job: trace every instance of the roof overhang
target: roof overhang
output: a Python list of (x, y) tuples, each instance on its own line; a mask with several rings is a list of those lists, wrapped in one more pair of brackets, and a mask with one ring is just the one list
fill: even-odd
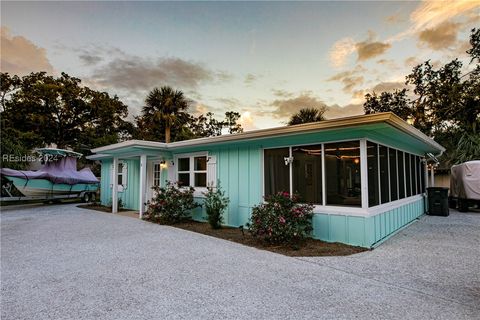
[[(340, 118), (311, 123), (273, 128), (250, 131), (242, 133), (203, 138), (167, 143), (139, 140), (131, 140), (98, 148), (92, 149), (92, 153), (97, 153), (97, 155), (89, 156), (88, 159), (100, 159), (103, 157), (111, 157), (116, 154), (123, 154), (128, 153), (135, 149), (139, 151), (153, 150), (157, 151), (174, 151), (181, 148), (221, 144), (274, 137), (292, 135), (337, 129), (359, 126), (380, 123), (385, 123), (418, 140), (427, 145), (432, 149), (438, 151), (441, 155), (446, 149), (417, 129), (407, 123), (401, 118), (390, 112), (385, 113), (381, 113)], [(93, 158), (98, 156), (100, 158)]]

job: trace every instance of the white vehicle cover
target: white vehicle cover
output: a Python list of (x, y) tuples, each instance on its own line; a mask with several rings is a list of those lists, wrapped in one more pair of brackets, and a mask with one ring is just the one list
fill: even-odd
[(465, 199), (480, 200), (480, 160), (475, 160), (452, 166), (451, 170), (450, 189), (450, 194), (452, 197)]

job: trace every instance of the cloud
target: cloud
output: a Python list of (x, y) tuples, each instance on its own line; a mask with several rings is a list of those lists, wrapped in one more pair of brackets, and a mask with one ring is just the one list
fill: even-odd
[(470, 17), (461, 24), (465, 26), (472, 23), (478, 17), (478, 13), (472, 15), (472, 11), (480, 7), (480, 1), (476, 0), (437, 1), (431, 1), (425, 0), (411, 13), (410, 18), (411, 26), (406, 30), (392, 37), (387, 41), (391, 42), (398, 41), (414, 34), (418, 34), (427, 29), (435, 29), (440, 25), (448, 21), (452, 21), (456, 17), (460, 15)]
[(386, 23), (391, 25), (399, 23), (405, 21), (405, 19), (401, 16), (400, 12), (398, 12), (394, 14), (386, 17), (385, 20)]
[(237, 110), (240, 105), (241, 104), (239, 100), (235, 98), (231, 98), (219, 97), (221, 98), (216, 98), (215, 100), (223, 105), (230, 111)]
[(240, 119), (239, 117), (238, 123), (241, 124), (241, 125), (244, 130), (244, 131), (248, 131), (258, 129), (258, 128), (255, 124), (252, 114), (250, 111), (246, 111), (242, 113)]
[(358, 55), (357, 60), (360, 61), (364, 61), (375, 57), (381, 55), (387, 51), (391, 46), (391, 44), (384, 42), (374, 41), (375, 35), (370, 30), (368, 39), (364, 41), (356, 43), (355, 46)]
[(340, 72), (326, 80), (329, 81), (340, 81), (343, 85), (343, 91), (348, 93), (352, 92), (355, 87), (364, 83), (364, 78), (362, 75), (358, 75), (358, 73), (362, 73), (366, 70), (363, 66), (357, 65), (354, 69)]
[(167, 58), (152, 59), (133, 56), (126, 56), (124, 57), (117, 57), (106, 64), (94, 70), (92, 78), (96, 80), (99, 84), (114, 87), (118, 89), (135, 90), (148, 90), (154, 87), (164, 85), (169, 85), (182, 88), (195, 88), (204, 82), (209, 82), (214, 80), (216, 74), (199, 63), (193, 62), (171, 57)]
[(415, 66), (421, 63), (420, 59), (414, 56), (412, 56), (405, 59), (404, 64), (406, 67), (410, 67), (410, 68)]
[(87, 54), (83, 54), (79, 55), (79, 59), (81, 60), (84, 65), (95, 65), (103, 61), (103, 57), (102, 57), (98, 55), (89, 54), (85, 53)]
[(457, 40), (457, 33), (461, 25), (460, 23), (450, 22), (446, 21), (433, 28), (428, 28), (424, 30), (419, 33), (418, 37), (420, 44), (425, 45), (434, 50), (438, 50), (445, 49), (452, 46), (456, 44)]
[(312, 96), (310, 92), (304, 92), (294, 98), (282, 99), (278, 99), (274, 100), (270, 105), (276, 108), (271, 112), (271, 116), (275, 118), (287, 118), (298, 111), (303, 108), (320, 108), (326, 106), (324, 102), (313, 96)]
[(328, 119), (340, 118), (345, 117), (364, 114), (363, 104), (349, 104), (345, 106), (334, 105), (330, 106), (327, 107), (327, 111), (325, 113), (325, 117)]
[(396, 63), (395, 60), (391, 59), (380, 59), (376, 61), (376, 63), (384, 66), (393, 70), (399, 69), (399, 68)]
[(285, 90), (281, 89), (272, 89), (273, 94), (278, 97), (292, 97), (294, 94)]
[(391, 47), (391, 43), (377, 41), (375, 40), (376, 36), (373, 31), (369, 31), (368, 37), (365, 41), (356, 42), (351, 38), (345, 38), (338, 41), (333, 45), (329, 53), (330, 61), (333, 66), (338, 68), (344, 65), (350, 55), (356, 52), (357, 54), (357, 61), (363, 61), (368, 60), (375, 57), (383, 54)]
[(244, 83), (247, 85), (249, 85), (256, 81), (258, 78), (259, 77), (253, 74), (249, 73), (245, 76)]
[(480, 7), (480, 1), (474, 0), (458, 0), (454, 1), (424, 1), (411, 13), (410, 18), (413, 24), (413, 32), (419, 32), (425, 29), (431, 29), (436, 27), (454, 17)]
[(383, 92), (394, 92), (395, 90), (399, 90), (403, 89), (407, 87), (404, 82), (381, 82), (376, 85), (371, 89), (369, 91), (378, 93)]
[(11, 36), (9, 29), (5, 27), (0, 27), (1, 39), (1, 53), (0, 68), (1, 72), (6, 72), (18, 75), (25, 75), (32, 72), (45, 71), (49, 73), (53, 73), (53, 67), (50, 63), (46, 55), (46, 50), (37, 46), (32, 42), (23, 36)]
[(231, 81), (234, 77), (232, 74), (226, 71), (217, 71), (216, 73), (215, 71), (215, 76), (217, 80), (217, 81), (222, 82), (220, 83)]
[(329, 53), (330, 60), (333, 66), (337, 68), (343, 66), (348, 58), (356, 49), (354, 40), (351, 38), (344, 38), (334, 43)]

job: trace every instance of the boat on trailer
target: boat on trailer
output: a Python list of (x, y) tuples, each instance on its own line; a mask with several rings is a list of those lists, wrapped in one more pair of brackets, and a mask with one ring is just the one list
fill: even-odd
[[(99, 181), (88, 167), (81, 170), (77, 171), (77, 159), (82, 157), (82, 154), (64, 149), (44, 148), (35, 150), (40, 154), (42, 165), (40, 169), (35, 171), (25, 171), (6, 168), (0, 168), (0, 175), (5, 178), (6, 183), (2, 184), (2, 194), (1, 201), (35, 200), (33, 199), (46, 200), (56, 200), (72, 198), (81, 198), (86, 202), (94, 200), (99, 186)], [(13, 186), (22, 195), (17, 195), (13, 189)]]

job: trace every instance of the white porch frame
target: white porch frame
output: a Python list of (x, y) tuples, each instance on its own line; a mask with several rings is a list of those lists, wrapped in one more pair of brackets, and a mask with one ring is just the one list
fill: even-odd
[(114, 157), (112, 167), (113, 165), (113, 171), (112, 192), (112, 213), (117, 213), (118, 211), (118, 167), (119, 161), (118, 157)]

